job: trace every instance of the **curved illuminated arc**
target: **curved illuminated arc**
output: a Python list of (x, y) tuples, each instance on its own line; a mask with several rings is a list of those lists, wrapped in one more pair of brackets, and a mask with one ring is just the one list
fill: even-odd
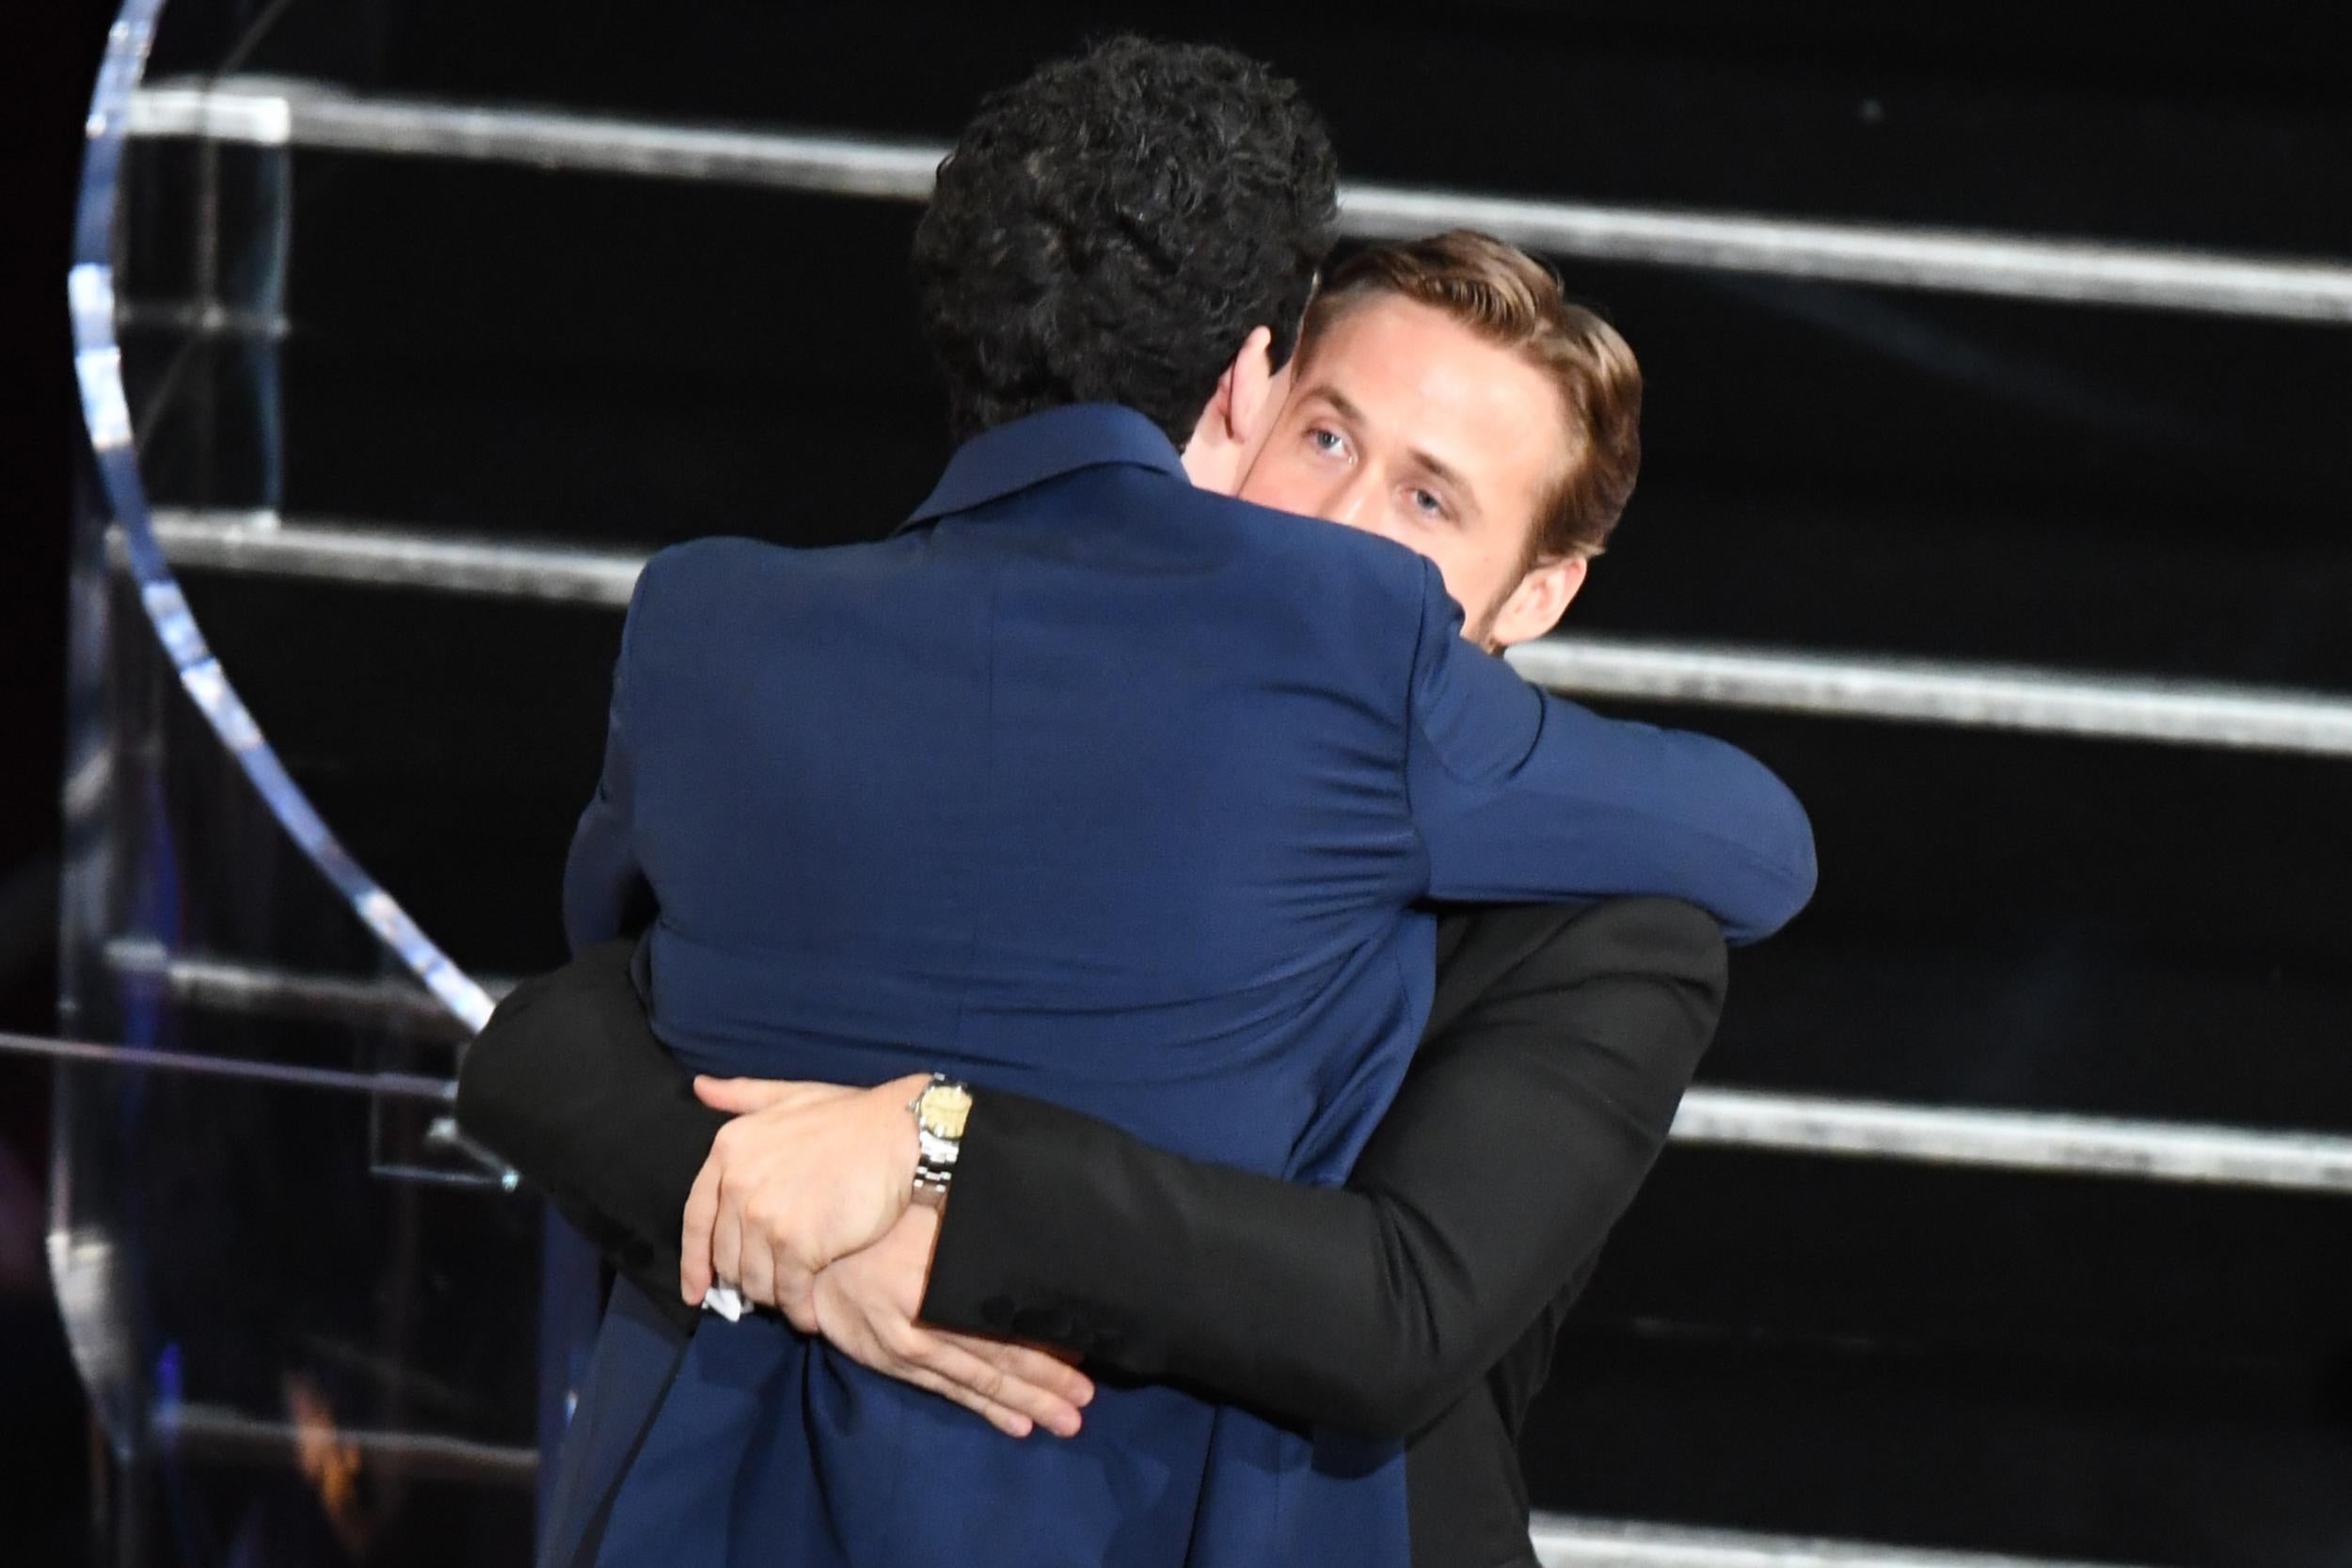
[(102, 488), (122, 541), (127, 566), (144, 610), (183, 689), (298, 847), (360, 919), (452, 1013), (478, 1031), (494, 1006), (483, 988), (457, 967), (339, 842), (272, 749), (203, 638), (154, 535), (147, 495), (139, 474), (117, 336), (113, 245), (131, 101), (142, 78), (164, 0), (127, 0), (111, 29), (87, 121), (85, 161), (69, 285), (79, 392)]

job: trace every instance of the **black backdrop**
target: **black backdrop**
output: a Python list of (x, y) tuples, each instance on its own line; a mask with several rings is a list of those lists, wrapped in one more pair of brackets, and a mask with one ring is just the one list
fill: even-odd
[[(1725, 4), (1027, 8), (515, 5), (294, 4), (253, 63), (401, 93), (946, 137), (982, 87), (1112, 25), (1222, 39), (1275, 58), (1327, 109), (1353, 177), (1541, 195), (2341, 256), (2352, 251), (2346, 67), (2282, 4), (2162, 19), (2124, 6), (1807, 7), (1800, 18)], [(2352, 1437), (2343, 1211), (2326, 1202), (1675, 1149), (1617, 1242), (1528, 1446), (1539, 1502), (1636, 1516), (2164, 1562), (2339, 1561)], [(1572, 623), (1598, 629), (2352, 688), (2344, 329), (2029, 305), (1573, 263), (1570, 283), (1619, 320), (1650, 373), (1649, 468), (1623, 535)], [(934, 395), (903, 311), (904, 210), (530, 171), (306, 153), (297, 163), (284, 507), (291, 515), (646, 546), (719, 530), (809, 543), (877, 534), (928, 487), (942, 451)], [(1854, 1094), (2334, 1128), (2352, 1124), (2341, 882), (2352, 850), (2336, 764), (1710, 712), (1696, 720), (1754, 748), (1800, 785), (1822, 830), (1823, 897), (1789, 937), (1742, 960), (1709, 1081)], [(552, 889), (570, 815), (594, 774), (611, 615), (209, 578), (191, 592), (222, 657), (337, 829), (463, 963), (511, 974), (556, 957)], [(246, 505), (252, 478), (199, 439), (229, 368), (200, 365), (175, 401), (139, 406), (159, 499)], [(135, 220), (167, 230), (179, 184), (158, 154)]]
[[(111, 8), (88, 0), (12, 8), (0, 24), (0, 1029), (45, 1033), (53, 1021), (66, 530), (79, 419), (73, 397), (64, 285), (83, 112)], [(24, 1061), (0, 1057), (0, 1557), (30, 1564), (67, 1560), (80, 1536), (87, 1460), (78, 1395), (41, 1264), (40, 1187), (45, 1167), (46, 1075)]]

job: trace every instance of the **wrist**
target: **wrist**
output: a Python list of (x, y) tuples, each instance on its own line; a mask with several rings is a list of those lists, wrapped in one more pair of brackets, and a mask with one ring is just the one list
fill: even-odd
[(886, 1167), (898, 1210), (903, 1210), (912, 1194), (921, 1148), (917, 1117), (907, 1107), (932, 1082), (929, 1073), (917, 1073), (892, 1080), (876, 1087), (869, 1094), (870, 1110), (881, 1131), (878, 1145), (886, 1151)]
[(918, 1152), (912, 1186), (912, 1202), (934, 1210), (944, 1208), (961, 1153), (963, 1138), (973, 1101), (968, 1085), (935, 1072), (906, 1106), (916, 1126)]

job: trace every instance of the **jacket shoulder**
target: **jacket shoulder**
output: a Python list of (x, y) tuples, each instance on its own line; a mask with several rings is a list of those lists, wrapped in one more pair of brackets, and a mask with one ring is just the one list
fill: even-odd
[(1404, 598), (1419, 600), (1429, 567), (1424, 558), (1404, 546), (1364, 531), (1315, 517), (1294, 514), (1207, 491), (1195, 490), (1193, 505), (1201, 520), (1247, 541), (1253, 553), (1361, 580)]
[(807, 552), (741, 536), (706, 536), (662, 548), (647, 560), (637, 580), (632, 605), (642, 603), (657, 594), (665, 601), (685, 591), (714, 591), (785, 568)]
[(1434, 565), (1409, 548), (1363, 531), (1206, 492), (1195, 492), (1190, 526), (1223, 531), (1261, 589), (1268, 610), (1299, 626), (1317, 625), (1351, 640), (1359, 657), (1374, 647), (1401, 647), (1409, 657), (1432, 610), (1449, 603)]
[(855, 546), (803, 550), (744, 537), (710, 536), (669, 546), (653, 555), (642, 569), (634, 586), (624, 630), (623, 659), (675, 646), (699, 646), (714, 636), (733, 636), (773, 616), (779, 598), (808, 578), (811, 560)]

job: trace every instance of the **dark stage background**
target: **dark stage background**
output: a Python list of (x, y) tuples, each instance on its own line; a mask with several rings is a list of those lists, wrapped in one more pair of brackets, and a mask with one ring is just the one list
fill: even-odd
[[(0, 16), (0, 1030), (44, 1034), (53, 1027), (68, 521), (80, 420), (74, 399), (64, 288), (84, 113), (112, 6), (90, 0), (44, 0)], [(30, 1567), (80, 1560), (90, 1460), (82, 1397), (68, 1357), (41, 1252), (48, 1111), (47, 1074), (19, 1058), (0, 1057), (0, 1561)]]
[[(293, 4), (247, 64), (389, 93), (946, 139), (985, 87), (1113, 26), (1232, 41), (1297, 74), (1330, 119), (1353, 178), (1510, 193), (2344, 257), (2352, 251), (2352, 72), (2285, 4), (2155, 14), (2125, 6), (1590, 5), (1028, 7), (520, 4)], [(2327, 1200), (1675, 1148), (1622, 1231), (1564, 1351), (1525, 1451), (1539, 1506), (1638, 1518), (2153, 1563), (2322, 1564), (2352, 1561), (2352, 1282), (2343, 1208)], [(2351, 338), (2341, 328), (1991, 300), (1580, 262), (1566, 276), (1628, 333), (1649, 376), (1647, 471), (1621, 538), (1569, 620), (1572, 628), (2352, 689)], [(310, 151), (296, 159), (281, 508), (287, 516), (647, 547), (715, 531), (812, 543), (878, 536), (928, 490), (946, 448), (902, 282), (912, 210), (756, 191)], [(1660, 711), (1746, 744), (1797, 785), (1820, 830), (1822, 895), (1788, 936), (1737, 961), (1731, 1011), (1704, 1079), (1720, 1085), (2352, 1132), (2344, 884), (2352, 851), (2343, 763), (1738, 713)], [(191, 574), (194, 608), (262, 722), (343, 839), (462, 965), (511, 975), (560, 958), (554, 889), (573, 815), (594, 782), (618, 618), (611, 612)], [(134, 334), (126, 362), (157, 504), (254, 506), (259, 480), (220, 440), (239, 367)], [(8, 768), (0, 879), (47, 876), (40, 740)], [(11, 620), (10, 734), (45, 734), (56, 621)], [(61, 561), (63, 455), (48, 458), (8, 560), (37, 599)], [(134, 185), (134, 230), (185, 224), (186, 150), (156, 148)], [(27, 341), (25, 378), (54, 417), (64, 392), (61, 309)], [(56, 179), (9, 196), (55, 243), (31, 272), (63, 295)], [(21, 1164), (39, 1138), (23, 1073), (4, 1128)], [(174, 22), (233, 5), (176, 0), (151, 79), (171, 73)], [(171, 299), (184, 280), (151, 267), (130, 296)], [(51, 1406), (55, 1444), (79, 1447), (71, 1414)]]

